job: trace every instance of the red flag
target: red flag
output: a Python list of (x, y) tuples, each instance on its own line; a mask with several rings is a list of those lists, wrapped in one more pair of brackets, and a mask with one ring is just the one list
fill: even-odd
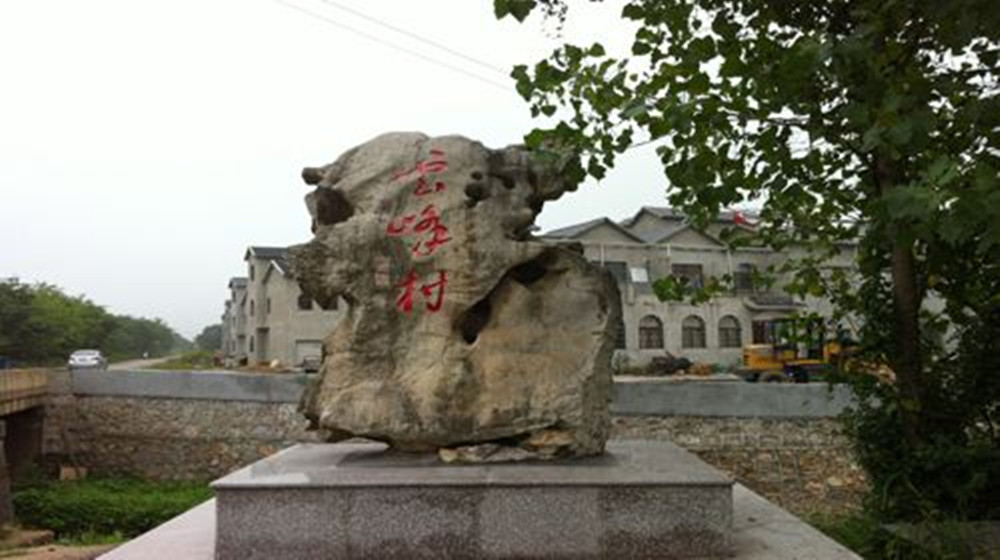
[(738, 211), (733, 211), (732, 216), (733, 224), (744, 225), (748, 227), (753, 227), (754, 225), (742, 212)]

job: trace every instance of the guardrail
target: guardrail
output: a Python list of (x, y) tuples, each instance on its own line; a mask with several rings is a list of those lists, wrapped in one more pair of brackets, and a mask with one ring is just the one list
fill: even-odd
[(43, 404), (44, 400), (49, 388), (47, 370), (19, 370), (0, 370), (0, 417), (25, 410)]
[[(612, 414), (667, 416), (785, 418), (818, 418), (835, 416), (854, 403), (850, 390), (843, 386), (831, 387), (824, 383), (791, 384), (775, 383), (759, 384), (740, 381), (675, 381), (668, 378), (616, 377), (611, 408)], [(54, 392), (88, 396), (244, 401), (268, 403), (297, 403), (311, 375), (301, 374), (259, 374), (255, 373), (122, 370), (118, 371), (82, 371), (71, 374), (63, 372), (54, 373)]]

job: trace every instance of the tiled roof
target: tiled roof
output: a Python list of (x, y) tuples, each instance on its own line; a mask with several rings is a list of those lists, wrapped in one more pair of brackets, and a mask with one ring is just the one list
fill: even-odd
[(604, 222), (607, 218), (599, 218), (550, 231), (543, 234), (546, 237), (559, 237), (572, 238)]
[[(684, 214), (678, 210), (668, 207), (644, 206), (633, 216), (621, 222), (624, 227), (631, 227), (637, 219), (644, 211), (664, 219), (672, 219), (683, 220), (686, 218)], [(732, 223), (736, 214), (742, 214), (745, 219), (756, 220), (758, 216), (755, 213), (747, 211), (722, 211), (716, 217), (715, 221), (723, 223)]]
[(234, 277), (230, 279), (229, 284), (228, 284), (230, 288), (238, 288), (245, 287), (248, 282), (248, 278), (244, 277)]
[(543, 234), (543, 237), (553, 238), (574, 238), (587, 231), (601, 225), (607, 225), (615, 229), (638, 242), (644, 243), (645, 241), (632, 232), (624, 228), (619, 224), (605, 217), (557, 229)]
[(272, 260), (285, 259), (287, 256), (287, 248), (283, 247), (250, 246), (247, 250), (246, 257), (252, 256), (263, 259)]

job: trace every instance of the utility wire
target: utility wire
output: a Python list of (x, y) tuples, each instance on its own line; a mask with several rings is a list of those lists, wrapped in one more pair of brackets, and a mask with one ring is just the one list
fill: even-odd
[(334, 26), (343, 29), (370, 40), (433, 64), (446, 68), (477, 80), (507, 92), (512, 92), (510, 87), (466, 70), (457, 66), (406, 48), (385, 40), (379, 37), (357, 29), (325, 16), (283, 0), (273, 0), (279, 4), (305, 14), (313, 18)]
[(494, 71), (506, 77), (508, 76), (508, 72), (502, 68), (485, 61), (475, 58), (431, 39), (426, 38), (408, 30), (394, 25), (339, 3), (333, 0), (320, 0), (324, 3), (341, 10), (374, 23), (378, 25), (416, 40), (423, 43), (431, 46), (484, 68)]

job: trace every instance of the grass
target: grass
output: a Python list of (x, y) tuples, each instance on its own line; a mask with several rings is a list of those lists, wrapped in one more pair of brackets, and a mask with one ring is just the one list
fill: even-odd
[(880, 522), (863, 513), (833, 516), (827, 515), (811, 515), (807, 520), (811, 525), (861, 556), (866, 560), (963, 560), (1000, 558), (1000, 554), (986, 551), (975, 546), (972, 541), (967, 541), (960, 525), (945, 523), (932, 524), (927, 527), (934, 538), (922, 546), (918, 546), (884, 529)]
[(132, 538), (155, 527), (211, 497), (212, 492), (205, 482), (154, 482), (131, 478), (99, 478), (76, 481), (34, 481), (13, 491), (13, 500), (18, 522), (24, 527), (53, 530), (60, 543), (82, 545), (113, 543)]
[(814, 515), (807, 518), (808, 523), (838, 542), (866, 559), (877, 559), (890, 558), (883, 554), (888, 533), (881, 528), (879, 523), (862, 514), (833, 515)]
[(178, 357), (155, 364), (152, 368), (167, 370), (202, 370), (215, 368), (214, 358), (215, 354), (213, 351), (209, 351), (199, 350), (185, 353)]

